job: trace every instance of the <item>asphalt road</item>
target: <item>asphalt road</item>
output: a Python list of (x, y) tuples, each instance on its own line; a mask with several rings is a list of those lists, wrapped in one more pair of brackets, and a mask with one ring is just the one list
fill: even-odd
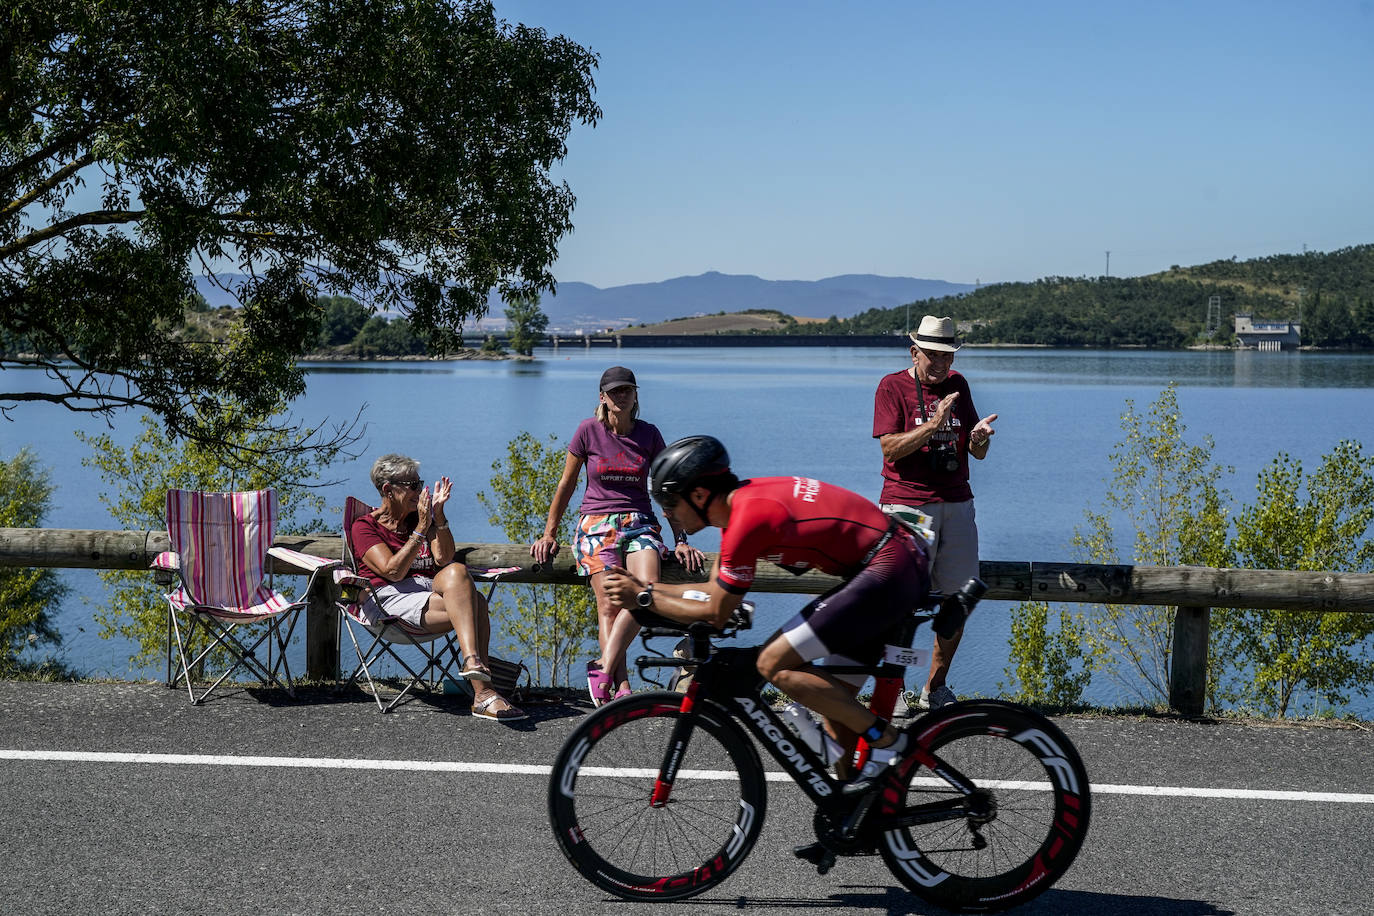
[[(550, 706), (519, 727), (474, 720), (454, 697), (417, 700), (384, 717), (362, 694), (287, 699), (238, 690), (193, 709), (184, 694), (151, 684), (75, 685), (0, 683), (0, 913), (123, 914), (182, 913), (548, 914), (634, 913), (646, 907), (608, 898), (577, 876), (555, 847), (544, 813), (546, 766), (586, 708)], [(1016, 913), (1205, 916), (1216, 914), (1345, 914), (1374, 912), (1374, 733), (1360, 728), (1272, 726), (1146, 718), (1064, 718), (1058, 722), (1084, 755), (1095, 788), (1093, 822), (1085, 848), (1061, 883)], [(922, 913), (933, 911), (898, 887), (877, 858), (844, 859), (824, 878), (791, 855), (791, 847), (808, 839), (810, 818), (799, 790), (770, 782), (768, 816), (758, 845), (740, 870), (713, 893), (676, 905), (683, 914)]]

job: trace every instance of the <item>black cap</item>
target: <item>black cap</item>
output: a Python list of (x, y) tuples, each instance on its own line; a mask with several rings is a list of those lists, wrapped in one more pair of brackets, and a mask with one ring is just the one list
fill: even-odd
[(638, 388), (634, 373), (626, 367), (616, 366), (603, 371), (600, 382), (600, 391), (605, 392), (627, 385)]

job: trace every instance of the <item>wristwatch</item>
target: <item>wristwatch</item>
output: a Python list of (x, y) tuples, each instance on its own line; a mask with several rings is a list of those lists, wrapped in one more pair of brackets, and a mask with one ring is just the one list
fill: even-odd
[(637, 605), (641, 608), (649, 608), (653, 602), (653, 590), (654, 584), (651, 582), (646, 585), (645, 589), (637, 593), (636, 598)]

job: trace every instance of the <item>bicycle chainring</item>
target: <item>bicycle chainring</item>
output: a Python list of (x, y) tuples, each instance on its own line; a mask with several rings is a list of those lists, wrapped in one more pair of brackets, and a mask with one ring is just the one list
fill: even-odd
[(866, 856), (878, 854), (878, 848), (873, 838), (865, 836), (865, 831), (860, 830), (860, 835), (852, 839), (845, 839), (842, 834), (842, 823), (831, 819), (829, 815), (820, 809), (816, 809), (813, 818), (813, 826), (818, 840), (837, 855), (844, 856)]

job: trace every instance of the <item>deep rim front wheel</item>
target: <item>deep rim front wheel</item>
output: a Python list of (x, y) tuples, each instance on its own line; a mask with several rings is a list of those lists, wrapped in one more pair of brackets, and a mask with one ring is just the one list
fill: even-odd
[(605, 891), (627, 899), (664, 901), (694, 896), (722, 882), (744, 860), (759, 835), (765, 810), (765, 786), (761, 762), (750, 738), (713, 703), (699, 703), (692, 714), (695, 725), (666, 805), (650, 805), (658, 774), (680, 713), (682, 694), (654, 691), (619, 700), (592, 713), (568, 739), (554, 763), (548, 798), (550, 821), (561, 850), (584, 877)]

